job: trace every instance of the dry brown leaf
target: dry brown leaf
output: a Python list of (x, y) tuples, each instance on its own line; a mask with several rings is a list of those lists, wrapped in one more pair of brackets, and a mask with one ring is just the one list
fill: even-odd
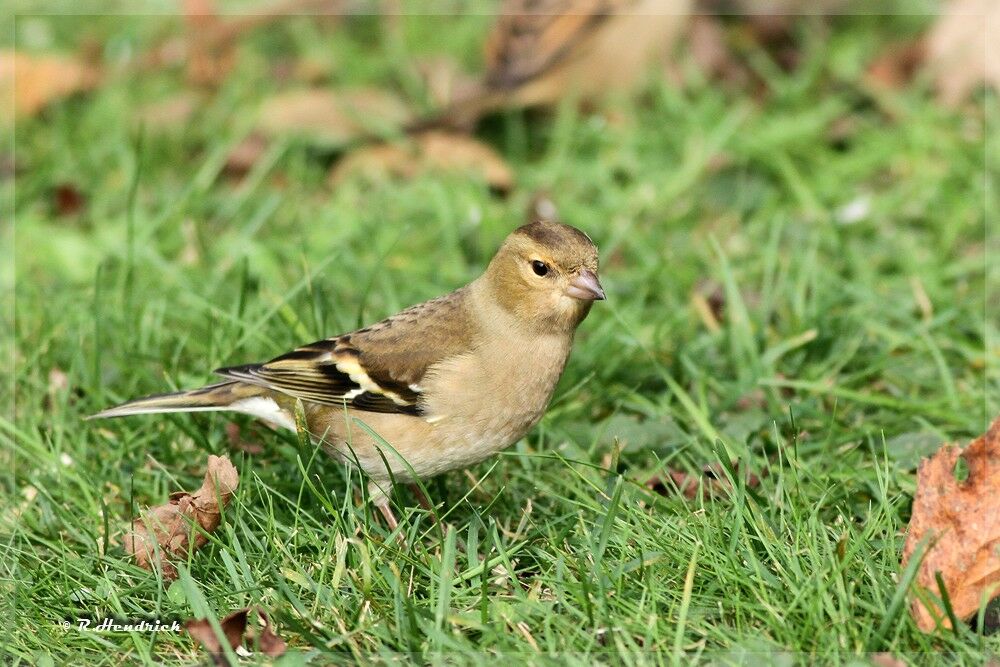
[(895, 43), (888, 46), (877, 59), (869, 65), (865, 76), (867, 82), (877, 88), (898, 89), (910, 83), (925, 57), (925, 45), (921, 40)]
[(66, 182), (56, 184), (52, 192), (52, 202), (55, 215), (60, 216), (70, 216), (78, 214), (84, 209), (87, 199), (77, 186), (72, 183)]
[[(716, 497), (722, 495), (726, 491), (731, 490), (732, 486), (720, 463), (703, 466), (701, 475), (696, 475), (683, 471), (667, 468), (666, 475), (658, 474), (646, 481), (646, 487), (663, 495), (671, 494), (674, 487), (689, 499)], [(760, 476), (751, 471), (745, 471), (746, 487), (755, 489), (760, 483)], [(739, 471), (739, 465), (737, 461), (734, 465)]]
[(186, 69), (187, 79), (193, 85), (207, 87), (216, 87), (224, 81), (236, 64), (236, 52), (237, 40), (232, 36), (225, 34), (224, 23), (218, 15), (212, 0), (183, 0), (183, 12), (189, 31)]
[(440, 131), (427, 131), (406, 142), (368, 146), (351, 153), (338, 163), (331, 174), (331, 182), (335, 187), (349, 178), (357, 176), (374, 180), (390, 177), (409, 179), (427, 172), (440, 171), (455, 171), (475, 174), (481, 178), (492, 188), (500, 192), (507, 192), (513, 187), (514, 179), (512, 170), (497, 152), (490, 147), (468, 136)]
[(187, 125), (198, 108), (203, 102), (203, 98), (193, 91), (182, 91), (174, 95), (145, 105), (136, 110), (134, 119), (148, 129), (159, 131), (169, 131)]
[(207, 469), (202, 486), (194, 493), (180, 492), (171, 494), (169, 503), (148, 509), (133, 522), (130, 532), (123, 537), (123, 545), (127, 552), (133, 555), (138, 565), (146, 569), (159, 565), (165, 579), (174, 579), (177, 575), (176, 569), (169, 561), (170, 557), (186, 555), (190, 544), (197, 550), (208, 540), (204, 533), (210, 533), (219, 526), (221, 519), (221, 509), (229, 503), (238, 484), (238, 473), (227, 457), (213, 456), (209, 456)]
[[(920, 543), (928, 537), (927, 549), (917, 574), (915, 586), (940, 597), (935, 573), (940, 571), (955, 617), (966, 620), (978, 611), (982, 596), (995, 597), (1000, 594), (1000, 512), (997, 507), (1000, 496), (1000, 416), (985, 433), (963, 450), (956, 445), (945, 444), (931, 458), (922, 460), (917, 473), (917, 487), (902, 560), (904, 570)], [(952, 627), (945, 611), (928, 599), (926, 607), (919, 594), (911, 603), (911, 612), (919, 628), (926, 632), (933, 631), (939, 622), (945, 627)], [(955, 467), (961, 457), (969, 470), (965, 481), (956, 480)]]
[(906, 662), (901, 659), (894, 656), (888, 652), (879, 652), (871, 655), (871, 664), (875, 667), (907, 667)]
[[(252, 645), (256, 635), (259, 651), (272, 658), (283, 656), (287, 648), (287, 643), (274, 632), (269, 617), (260, 607), (236, 610), (220, 620), (220, 626), (231, 649), (236, 650), (246, 642)], [(205, 619), (187, 621), (184, 626), (191, 637), (204, 646), (217, 665), (228, 665), (226, 655), (210, 623)], [(248, 630), (248, 617), (251, 611), (256, 613), (262, 624), (260, 631), (256, 633), (252, 628)]]
[(188, 29), (184, 36), (172, 36), (137, 58), (133, 67), (138, 71), (185, 65), (190, 83), (211, 88), (220, 85), (235, 64), (238, 40), (254, 30), (294, 15), (310, 15), (316, 24), (339, 20), (346, 9), (344, 0), (278, 0), (267, 7), (259, 7), (254, 13), (228, 17), (218, 15), (213, 0), (183, 0), (183, 13)]
[(232, 178), (240, 178), (246, 175), (257, 163), (266, 152), (269, 144), (268, 140), (259, 134), (252, 133), (241, 141), (232, 149), (227, 157), (224, 169), (226, 175)]
[[(101, 78), (97, 68), (66, 56), (48, 55), (30, 55), (10, 50), (0, 50), (0, 99), (13, 100), (15, 117), (33, 116), (50, 104), (73, 94), (93, 89)], [(9, 124), (12, 119), (3, 114), (0, 118), (7, 119), (3, 124)]]
[(994, 0), (951, 0), (928, 34), (927, 41), (927, 52), (928, 64), (934, 74), (939, 98), (945, 104), (955, 106), (969, 96), (976, 86), (985, 84), (1000, 91), (1000, 50), (996, 42), (996, 35), (1000, 27), (1000, 4)]
[(306, 89), (279, 93), (264, 102), (259, 113), (258, 130), (268, 136), (301, 135), (325, 144), (342, 145), (357, 139), (380, 134), (404, 126), (412, 117), (406, 104), (399, 97), (385, 90), (369, 87), (338, 90)]

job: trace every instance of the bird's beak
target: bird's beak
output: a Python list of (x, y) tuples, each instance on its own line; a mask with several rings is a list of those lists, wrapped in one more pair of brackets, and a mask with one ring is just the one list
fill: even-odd
[(598, 280), (597, 275), (592, 271), (588, 269), (582, 269), (570, 282), (566, 292), (567, 295), (577, 299), (590, 301), (599, 300), (605, 300), (606, 296), (604, 291)]

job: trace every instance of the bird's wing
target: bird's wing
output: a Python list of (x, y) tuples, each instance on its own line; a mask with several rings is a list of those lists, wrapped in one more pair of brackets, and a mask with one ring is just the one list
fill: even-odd
[(466, 305), (466, 292), (464, 288), (448, 295), (412, 307), (374, 325), (351, 333), (305, 345), (265, 363), (222, 368), (215, 371), (223, 376), (259, 386), (307, 401), (334, 406), (346, 406), (363, 411), (422, 415), (421, 382), (428, 370), (440, 361), (468, 351), (471, 322)]
[(572, 55), (577, 47), (613, 13), (620, 10), (628, 0), (506, 0), (486, 44), (486, 84), (495, 89), (512, 89), (558, 65)]

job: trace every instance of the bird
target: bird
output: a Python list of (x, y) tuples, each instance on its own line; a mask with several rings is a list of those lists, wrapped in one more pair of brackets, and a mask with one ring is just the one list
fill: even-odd
[(536, 220), (509, 233), (480, 277), (451, 293), (410, 307), (370, 326), (300, 346), (267, 362), (232, 366), (215, 370), (224, 380), (196, 389), (139, 398), (99, 412), (89, 419), (172, 412), (233, 411), (250, 415), (276, 427), (297, 431), (296, 416), (299, 403), (309, 437), (340, 461), (361, 468), (368, 477), (369, 497), (393, 531), (398, 525), (389, 501), (394, 482), (412, 483), (485, 460), (521, 439), (542, 418), (569, 357), (577, 328), (588, 315), (594, 302), (607, 298), (598, 276), (599, 252), (589, 236), (575, 227), (547, 220)]
[(505, 0), (485, 41), (484, 54), (484, 72), (478, 82), (459, 95), (437, 118), (454, 125), (468, 125), (481, 116), (498, 109), (555, 105), (572, 94), (584, 99), (599, 97), (611, 90), (627, 90), (633, 87), (651, 62), (664, 59), (683, 26), (690, 10), (691, 0), (672, 0), (669, 4), (659, 0)]

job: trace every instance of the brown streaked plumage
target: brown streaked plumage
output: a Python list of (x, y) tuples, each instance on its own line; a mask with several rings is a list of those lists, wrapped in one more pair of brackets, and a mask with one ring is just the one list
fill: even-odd
[(485, 51), (486, 70), (478, 87), (456, 101), (444, 112), (443, 117), (454, 124), (466, 124), (488, 112), (501, 108), (554, 105), (568, 96), (589, 98), (633, 87), (650, 62), (665, 57), (690, 10), (691, 0), (505, 0), (486, 42)]
[(370, 327), (305, 345), (265, 363), (229, 367), (217, 370), (227, 381), (194, 390), (138, 399), (99, 413), (93, 417), (112, 417), (147, 413), (222, 410), (243, 412), (293, 430), (295, 405), (301, 399), (310, 435), (340, 460), (357, 464), (372, 478), (375, 500), (390, 519), (385, 495), (392, 480), (411, 481), (480, 462), (521, 438), (542, 416), (569, 355), (576, 328), (588, 314), (593, 301), (605, 298), (598, 279), (598, 250), (584, 232), (560, 223), (538, 221), (514, 230), (504, 242), (481, 277), (450, 294), (411, 307)]

